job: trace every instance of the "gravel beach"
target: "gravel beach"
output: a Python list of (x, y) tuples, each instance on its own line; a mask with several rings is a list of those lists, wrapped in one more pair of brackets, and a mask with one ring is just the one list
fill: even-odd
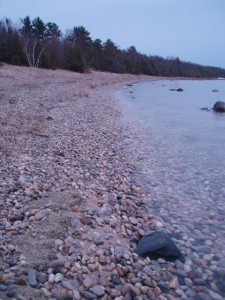
[[(81, 74), (58, 70), (53, 71), (3, 65), (0, 69), (0, 162), (0, 299), (15, 299), (19, 300), (38, 299), (64, 300), (95, 299), (109, 300), (176, 299), (217, 300), (224, 299), (225, 262), (220, 253), (211, 254), (212, 241), (208, 239), (202, 250), (205, 254), (203, 259), (188, 252), (190, 240), (184, 241), (180, 234), (172, 238), (185, 255), (191, 254), (185, 261), (168, 262), (161, 258), (154, 260), (140, 258), (134, 251), (137, 242), (142, 236), (157, 230), (165, 230), (165, 225), (160, 218), (154, 215), (146, 204), (146, 199), (152, 198), (145, 186), (143, 170), (145, 151), (144, 146), (135, 152), (135, 146), (140, 146), (144, 133), (140, 132), (124, 120), (114, 92), (124, 86), (140, 80), (156, 80), (151, 77), (92, 72)], [(168, 233), (170, 224), (165, 224)], [(206, 266), (211, 262), (211, 267)]]

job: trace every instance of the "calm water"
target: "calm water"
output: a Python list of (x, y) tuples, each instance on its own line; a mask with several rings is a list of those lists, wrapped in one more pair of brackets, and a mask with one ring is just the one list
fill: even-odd
[[(161, 147), (166, 157), (175, 159), (175, 165), (179, 161), (183, 166), (192, 167), (198, 172), (205, 175), (206, 180), (212, 171), (221, 176), (219, 179), (222, 189), (225, 184), (225, 114), (221, 114), (200, 110), (203, 106), (211, 109), (216, 100), (225, 101), (225, 80), (212, 80), (210, 81), (166, 81), (144, 82), (136, 84), (123, 90), (122, 94), (124, 101), (122, 102), (132, 108), (133, 116), (145, 130), (153, 146)], [(171, 91), (169, 89), (182, 88), (184, 92)], [(212, 90), (218, 90), (218, 92), (212, 92)], [(216, 182), (217, 186), (220, 183)]]
[[(219, 100), (225, 101), (225, 81), (221, 80), (215, 81), (159, 81), (150, 83), (148, 82), (140, 83), (126, 89), (123, 93), (129, 103), (136, 111), (136, 115), (142, 121), (142, 125), (152, 134), (156, 137), (167, 143), (175, 144), (178, 151), (187, 156), (194, 155), (197, 160), (204, 157), (209, 159), (209, 163), (215, 163), (219, 160), (219, 166), (222, 162), (225, 167), (225, 114), (219, 114), (203, 111), (199, 108), (206, 107), (211, 109), (214, 103)], [(182, 87), (184, 92), (169, 91), (170, 89)], [(211, 92), (216, 89), (220, 92)]]
[[(211, 109), (216, 100), (225, 101), (225, 80), (187, 81), (166, 81), (141, 82), (124, 88), (120, 95), (120, 102), (126, 112), (125, 121), (132, 120), (134, 126), (138, 126), (144, 133), (139, 142), (145, 144), (145, 159), (142, 169), (150, 191), (150, 199), (149, 204), (153, 209), (154, 214), (158, 213), (160, 219), (169, 223), (174, 222), (178, 225), (183, 227), (182, 231), (186, 230), (189, 225), (185, 223), (188, 215), (188, 223), (193, 223), (192, 229), (198, 230), (200, 222), (208, 222), (209, 218), (213, 219), (213, 223), (205, 228), (205, 234), (215, 231), (216, 226), (221, 232), (225, 230), (225, 213), (225, 114), (221, 114), (200, 110), (203, 106)], [(169, 91), (176, 88), (182, 88), (184, 92)], [(172, 217), (168, 221), (168, 212)], [(180, 216), (179, 220), (173, 216)], [(201, 226), (202, 235), (204, 231)], [(211, 91), (218, 90), (218, 92)]]
[[(124, 112), (124, 121), (127, 125), (127, 130), (136, 131), (138, 138), (125, 141), (129, 148), (133, 149), (134, 158), (138, 161), (140, 168), (140, 180), (148, 187), (149, 193), (147, 200), (150, 213), (154, 215), (160, 230), (164, 230), (172, 234), (182, 251), (191, 270), (198, 270), (203, 277), (209, 290), (214, 289), (212, 283), (216, 284), (216, 291), (225, 298), (225, 289), (224, 285), (225, 275), (225, 114), (218, 114), (211, 111), (200, 110), (203, 106), (211, 109), (216, 100), (225, 101), (225, 80), (203, 81), (168, 81), (142, 82), (124, 88), (119, 95), (120, 103)], [(184, 92), (169, 91), (176, 88), (182, 88)], [(212, 90), (219, 90), (213, 93)], [(197, 262), (201, 260), (201, 265)]]

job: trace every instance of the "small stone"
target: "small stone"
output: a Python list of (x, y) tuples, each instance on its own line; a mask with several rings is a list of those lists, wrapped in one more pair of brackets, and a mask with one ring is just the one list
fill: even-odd
[(158, 258), (157, 261), (158, 263), (162, 264), (166, 263), (166, 260), (162, 258)]
[(99, 263), (104, 264), (106, 263), (106, 257), (104, 255), (100, 255), (102, 256), (99, 256)]
[(57, 282), (58, 282), (62, 281), (63, 277), (64, 276), (60, 273), (57, 273), (55, 276), (55, 277), (54, 281)]
[(74, 288), (74, 287), (71, 281), (67, 280), (63, 280), (62, 282), (62, 286), (67, 289), (69, 290), (73, 290)]
[(56, 246), (60, 246), (63, 245), (63, 241), (59, 239), (56, 239), (54, 243)]
[(209, 294), (214, 300), (223, 300), (224, 298), (217, 293), (213, 291), (212, 292), (210, 289)]
[(104, 295), (105, 294), (105, 290), (103, 286), (99, 285), (97, 285), (93, 286), (91, 289), (90, 287), (90, 291), (96, 295), (96, 296), (100, 297)]
[(114, 253), (116, 257), (122, 257), (124, 253), (124, 248), (121, 246), (116, 246), (114, 250)]
[(7, 246), (7, 247), (10, 252), (11, 250), (11, 252), (15, 251), (16, 247), (14, 245), (10, 244)]
[(93, 272), (96, 270), (96, 265), (94, 264), (88, 264), (87, 266), (90, 271)]
[(140, 296), (141, 294), (141, 292), (139, 288), (135, 286), (131, 285), (131, 289), (130, 287), (131, 293), (135, 296)]
[(25, 278), (19, 278), (15, 280), (15, 284), (22, 286), (26, 286), (27, 284), (27, 280), (26, 282)]
[(161, 289), (158, 287), (157, 286), (154, 290), (154, 293), (157, 298), (161, 293)]
[(87, 277), (88, 278), (85, 278), (83, 282), (83, 286), (88, 289), (93, 285), (93, 280), (91, 278)]
[(44, 209), (38, 212), (35, 216), (35, 220), (39, 221), (48, 215), (49, 215), (49, 214), (51, 211), (51, 209), (47, 208), (48, 209)]
[(191, 279), (187, 278), (185, 278), (185, 282), (186, 286), (191, 287), (193, 286), (193, 283)]
[(131, 224), (135, 226), (139, 223), (137, 219), (133, 217), (129, 217), (129, 220)]
[(131, 284), (125, 284), (122, 288), (121, 290), (121, 294), (124, 296), (130, 293), (131, 288)]
[(197, 286), (205, 286), (206, 284), (205, 280), (204, 280), (201, 278), (197, 278), (193, 280), (193, 284)]
[(203, 256), (203, 259), (208, 262), (209, 261), (211, 261), (213, 257), (213, 255), (207, 254)]
[(103, 245), (104, 244), (104, 240), (97, 238), (96, 239), (95, 237), (94, 242), (97, 246)]
[(15, 297), (16, 294), (15, 291), (11, 290), (6, 293), (7, 297), (11, 298)]
[(65, 262), (63, 259), (58, 259), (53, 261), (52, 261), (49, 266), (50, 268), (57, 269), (55, 268), (63, 267)]
[(78, 290), (74, 289), (73, 292), (73, 300), (80, 300), (81, 299), (80, 292)]
[(96, 295), (93, 293), (89, 291), (85, 291), (83, 294), (84, 298), (89, 299), (89, 300), (96, 299)]
[(37, 275), (37, 281), (43, 283), (45, 283), (48, 279), (48, 277), (45, 273), (39, 272)]
[(121, 280), (117, 275), (113, 275), (112, 278), (112, 282), (116, 285), (121, 284)]
[(156, 227), (161, 228), (163, 227), (163, 224), (161, 222), (157, 221), (156, 223)]
[(8, 288), (8, 286), (4, 284), (0, 284), (0, 291), (6, 291)]
[(212, 300), (212, 298), (207, 294), (203, 292), (199, 292), (201, 293), (197, 293), (196, 295), (193, 294), (191, 299), (196, 300)]
[(36, 271), (33, 269), (29, 269), (28, 274), (28, 281), (31, 287), (36, 287), (38, 283), (37, 284), (36, 275)]
[(176, 277), (172, 278), (172, 279), (169, 284), (169, 288), (173, 289), (177, 289), (179, 285), (179, 282), (177, 277)]
[(52, 272), (50, 275), (49, 273), (48, 282), (50, 283), (54, 283), (55, 279), (55, 276)]
[(81, 219), (80, 217), (80, 222), (85, 225), (91, 225), (92, 223), (92, 219), (87, 217), (85, 218), (86, 217), (82, 217)]
[[(117, 299), (119, 298), (115, 298), (119, 296), (119, 290), (115, 289), (111, 289), (110, 294), (110, 295), (112, 298), (113, 299)], [(124, 299), (123, 297), (122, 299)]]

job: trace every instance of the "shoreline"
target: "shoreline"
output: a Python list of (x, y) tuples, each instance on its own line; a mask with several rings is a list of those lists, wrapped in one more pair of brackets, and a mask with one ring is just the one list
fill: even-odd
[[(1, 190), (1, 212), (0, 243), (2, 251), (0, 278), (0, 295), (3, 300), (9, 297), (32, 297), (40, 299), (61, 298), (72, 295), (77, 299), (87, 296), (91, 293), (90, 288), (100, 284), (105, 296), (115, 293), (119, 297), (121, 292), (116, 289), (116, 283), (113, 291), (108, 290), (112, 279), (122, 282), (120, 275), (126, 271), (119, 262), (123, 259), (139, 261), (136, 255), (130, 252), (130, 243), (127, 239), (127, 233), (136, 241), (141, 229), (137, 228), (137, 224), (142, 224), (141, 198), (144, 191), (131, 179), (134, 167), (127, 157), (127, 152), (123, 144), (124, 136), (122, 127), (119, 123), (120, 112), (112, 100), (114, 90), (137, 79), (137, 77), (103, 73), (79, 74), (62, 71), (51, 71), (5, 66), (0, 69), (0, 75), (4, 82), (1, 89), (2, 112), (1, 116), (2, 130), (1, 156), (3, 177), (0, 184)], [(131, 216), (139, 216), (134, 226), (128, 221)], [(144, 223), (152, 225), (152, 217), (146, 216)], [(71, 284), (75, 279), (76, 285)], [(60, 261), (58, 267), (56, 260)], [(123, 279), (123, 285), (127, 284)]]
[(141, 159), (134, 159), (134, 153), (129, 147), (138, 137), (121, 119), (122, 113), (114, 94), (115, 90), (139, 80), (159, 80), (163, 78), (94, 72), (86, 74), (80, 74), (64, 71), (54, 71), (5, 66), (0, 69), (1, 86), (0, 95), (2, 104), (1, 119), (1, 171), (3, 177), (0, 183), (0, 220), (0, 299), (12, 297), (23, 300), (28, 299), (122, 299), (185, 299), (186, 288), (193, 289), (193, 295), (202, 294), (208, 296), (205, 289), (186, 280), (183, 288), (180, 282), (179, 270), (189, 270), (190, 266), (177, 261), (173, 263), (162, 260), (140, 259), (133, 251), (139, 238), (150, 232), (160, 228), (161, 224), (156, 224), (153, 215), (149, 214), (145, 201), (148, 192), (139, 180)]

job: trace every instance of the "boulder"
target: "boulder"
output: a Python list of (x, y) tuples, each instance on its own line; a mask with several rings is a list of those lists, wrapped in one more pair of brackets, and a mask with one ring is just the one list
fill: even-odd
[(225, 102), (221, 101), (218, 101), (214, 104), (213, 109), (215, 112), (219, 112), (224, 113), (225, 111)]
[(164, 232), (160, 231), (155, 231), (157, 232), (152, 233), (141, 238), (138, 242), (136, 249), (136, 253), (142, 257), (149, 257), (155, 259), (159, 258), (163, 258), (166, 260), (173, 261), (177, 259), (178, 259), (183, 262), (184, 262), (184, 258), (182, 254), (168, 234)]
[(184, 90), (182, 88), (178, 88), (177, 90), (176, 88), (176, 91), (181, 92)]

